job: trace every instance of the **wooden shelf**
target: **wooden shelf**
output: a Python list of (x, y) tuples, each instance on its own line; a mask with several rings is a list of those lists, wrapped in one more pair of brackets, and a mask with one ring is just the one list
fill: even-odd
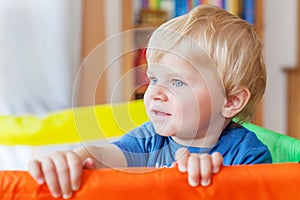
[[(293, 69), (288, 69), (284, 71), (287, 73), (288, 79), (287, 77), (288, 83), (287, 82), (288, 91), (288, 100), (287, 104), (288, 106), (287, 110), (288, 135), (300, 139), (300, 60), (299, 62), (300, 54), (300, 21), (298, 20), (298, 45), (298, 53), (297, 58), (298, 56), (298, 61), (297, 66)], [(298, 18), (299, 20), (300, 18), (300, 3), (298, 3)]]

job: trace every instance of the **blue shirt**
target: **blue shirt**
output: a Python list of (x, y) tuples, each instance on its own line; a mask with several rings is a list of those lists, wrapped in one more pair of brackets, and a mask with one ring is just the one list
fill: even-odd
[(217, 143), (213, 147), (209, 148), (188, 147), (174, 142), (172, 138), (158, 135), (155, 131), (151, 122), (147, 122), (129, 132), (113, 143), (121, 149), (127, 160), (128, 167), (169, 167), (175, 160), (175, 153), (179, 148), (184, 147), (188, 149), (192, 153), (209, 153), (218, 152), (222, 154), (224, 159), (224, 165), (252, 164), (263, 163), (271, 163), (272, 161), (271, 155), (266, 145), (261, 143), (253, 132), (241, 126), (226, 128), (222, 133)]

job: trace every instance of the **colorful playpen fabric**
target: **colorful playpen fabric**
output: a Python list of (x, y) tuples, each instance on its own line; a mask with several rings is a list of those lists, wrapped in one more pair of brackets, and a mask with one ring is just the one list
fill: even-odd
[[(93, 199), (98, 196), (108, 199), (196, 199), (210, 199), (297, 199), (300, 194), (299, 186), (300, 182), (300, 141), (296, 139), (263, 128), (250, 123), (243, 125), (255, 132), (260, 140), (268, 146), (271, 152), (274, 162), (279, 164), (236, 166), (224, 167), (220, 173), (214, 176), (212, 185), (207, 188), (198, 187), (194, 188), (189, 187), (187, 183), (186, 174), (182, 174), (174, 169), (112, 169), (85, 171), (82, 189), (74, 195), (74, 199)], [(124, 103), (100, 105), (63, 110), (49, 114), (45, 117), (29, 116), (0, 116), (0, 199), (14, 200), (19, 199), (52, 199), (45, 185), (40, 186), (35, 183), (26, 171), (28, 161), (35, 157), (55, 150), (66, 149), (72, 149), (80, 145), (109, 142), (142, 123), (148, 120), (142, 100)]]
[[(151, 200), (182, 199), (194, 200), (204, 199), (208, 200), (225, 199), (236, 200), (271, 199), (294, 200), (299, 199), (300, 171), (300, 164), (296, 163), (290, 163), (288, 164), (265, 164), (223, 167), (222, 171), (218, 174), (214, 175), (211, 186), (205, 187), (190, 187), (187, 182), (186, 174), (182, 174), (175, 168), (151, 169), (140, 168), (129, 171), (125, 169), (90, 170), (84, 171), (83, 178), (83, 183), (81, 189), (73, 195), (72, 200), (109, 199)], [(50, 193), (45, 185), (39, 185), (30, 177), (28, 173), (19, 171), (2, 171), (0, 174), (0, 199), (11, 200), (47, 200), (53, 199)]]

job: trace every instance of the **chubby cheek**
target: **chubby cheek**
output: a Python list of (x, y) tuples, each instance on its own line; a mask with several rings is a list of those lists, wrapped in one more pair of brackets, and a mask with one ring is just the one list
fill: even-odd
[(178, 136), (189, 138), (194, 137), (200, 132), (205, 133), (207, 129), (207, 127), (211, 119), (211, 104), (209, 96), (209, 94), (207, 94), (202, 90), (200, 91), (195, 90), (189, 94), (184, 96), (186, 98), (181, 98), (181, 112), (181, 117), (177, 119), (177, 124), (181, 126), (178, 129)]
[(177, 135), (178, 137), (187, 138), (193, 137), (196, 135), (200, 121), (200, 110), (198, 110), (198, 106), (195, 106), (191, 104), (190, 104), (183, 106), (180, 112), (181, 112), (181, 116), (178, 116), (176, 120), (177, 130)]

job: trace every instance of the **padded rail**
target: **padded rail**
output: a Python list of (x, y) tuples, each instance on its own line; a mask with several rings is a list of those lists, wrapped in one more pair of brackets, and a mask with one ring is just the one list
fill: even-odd
[(0, 144), (5, 145), (42, 145), (63, 144), (105, 139), (120, 136), (148, 120), (143, 102), (144, 101), (139, 100), (135, 101), (127, 102), (116, 104), (103, 104), (95, 106), (91, 106), (62, 110), (51, 113), (44, 117), (40, 117), (32, 115), (22, 116), (0, 116)]
[[(110, 169), (100, 170), (90, 170), (84, 171), (82, 188), (74, 194), (72, 199), (80, 200), (87, 199), (136, 199), (140, 200), (177, 199), (186, 199), (190, 200), (197, 199), (257, 199), (299, 199), (300, 191), (300, 164), (296, 163), (286, 163), (284, 164), (270, 164), (252, 165), (224, 167), (219, 174), (214, 175), (212, 185), (206, 188), (200, 187), (192, 188), (187, 183), (187, 175), (181, 173), (175, 168), (154, 169), (148, 168), (129, 168), (130, 172), (125, 169), (121, 170), (114, 170)], [(42, 200), (53, 199), (45, 185), (38, 186), (27, 172), (15, 171), (0, 171), (0, 199), (11, 200), (33, 200), (37, 199)]]

